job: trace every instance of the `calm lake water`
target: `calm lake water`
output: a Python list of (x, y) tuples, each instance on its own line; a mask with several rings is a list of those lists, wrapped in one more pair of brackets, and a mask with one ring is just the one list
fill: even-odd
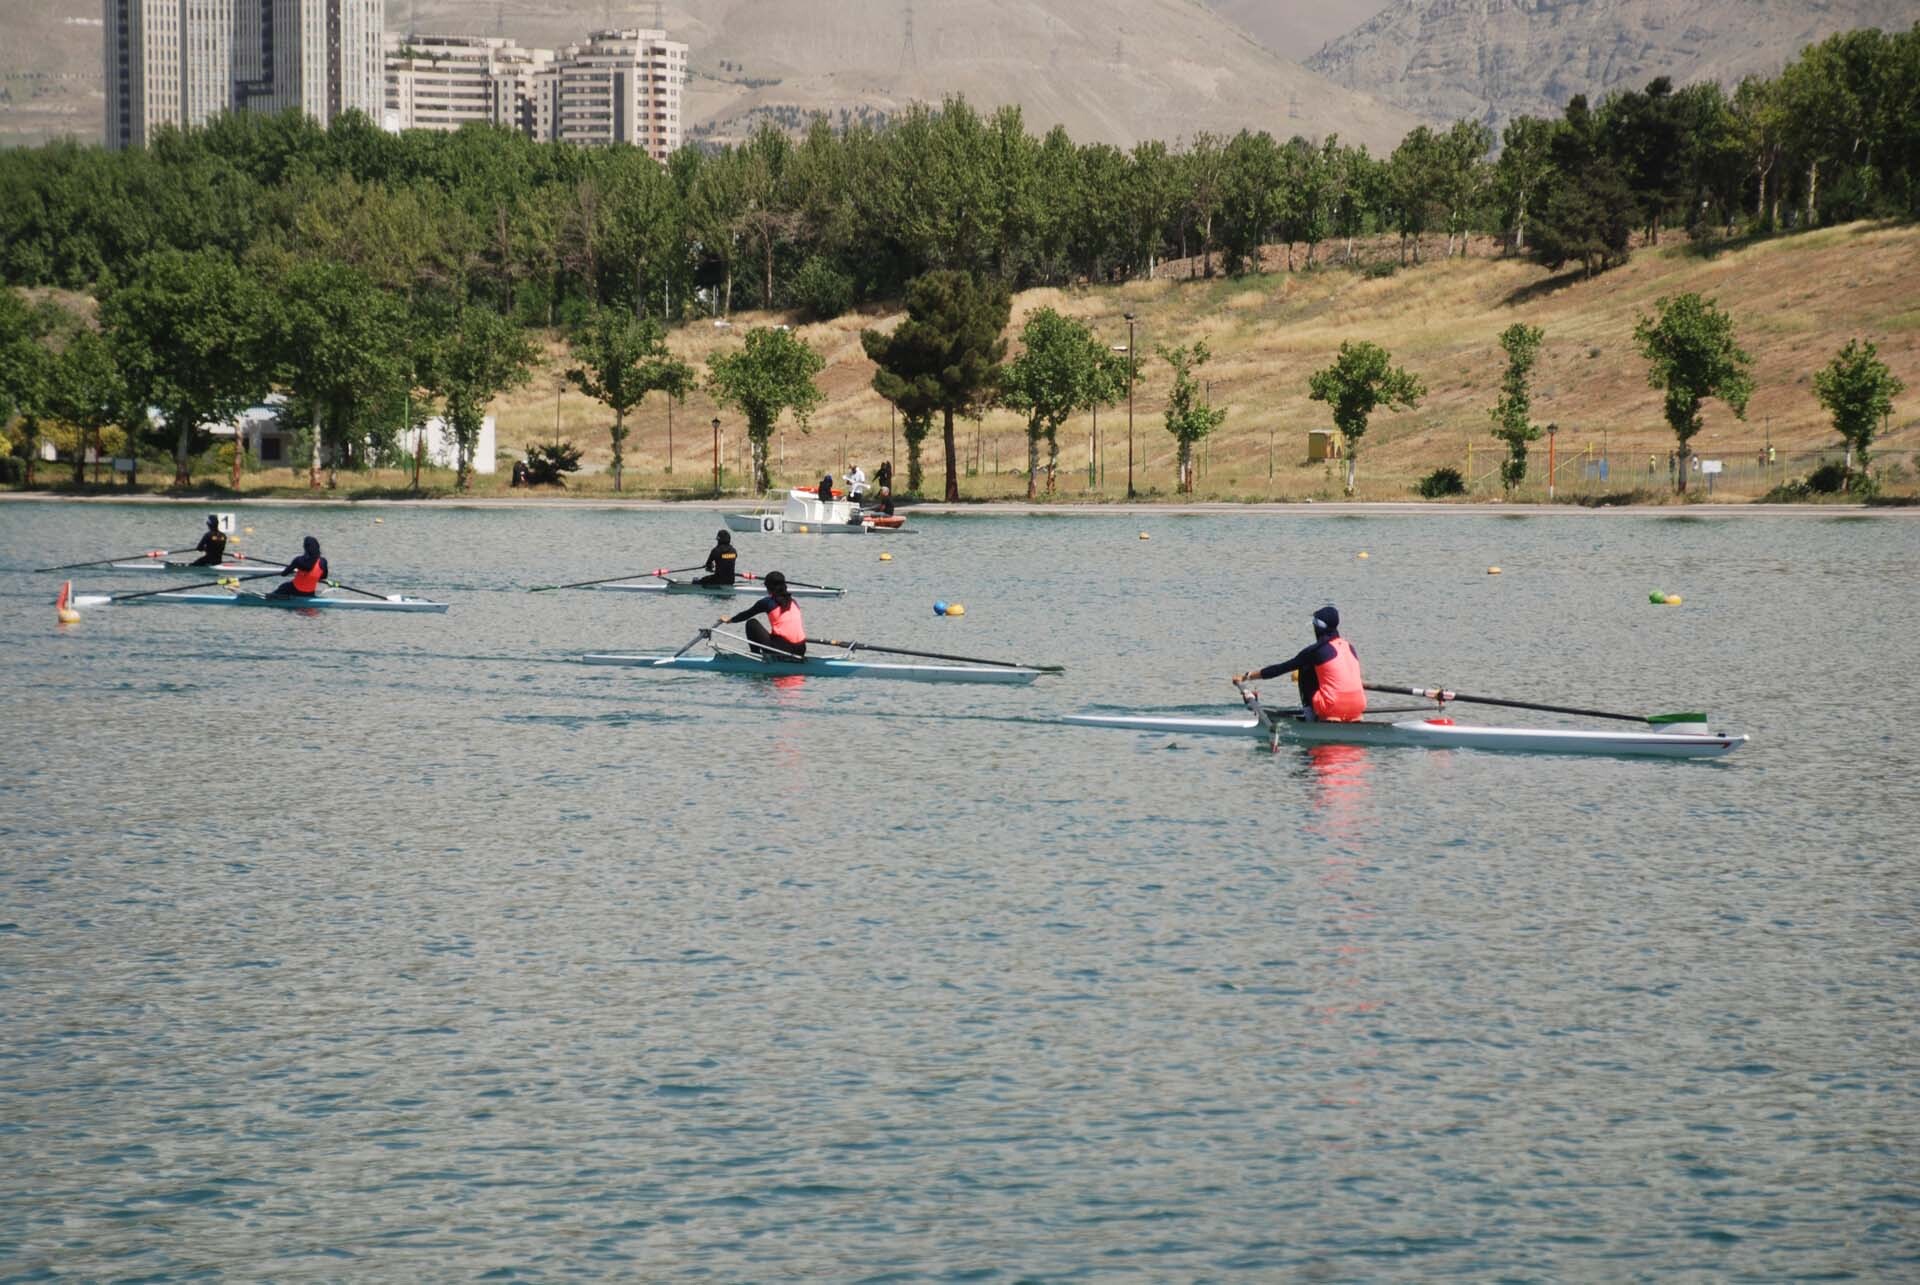
[[(718, 613), (712, 603), (524, 587), (700, 561), (719, 522), (710, 511), (241, 506), (250, 551), (284, 558), (314, 533), (347, 583), (449, 600), (446, 617), (110, 607), (57, 627), (41, 565), (193, 542), (204, 510), (152, 505), (0, 503), (0, 1279), (559, 1279), (1618, 1279), (1920, 1276), (1919, 523), (1812, 516), (927, 516), (918, 535), (881, 538), (740, 537), (745, 569), (851, 586), (846, 600), (802, 603), (813, 634), (1070, 666), (1028, 689), (647, 673), (580, 666), (587, 650), (675, 650)], [(1754, 743), (1719, 764), (1285, 747), (1060, 727), (1054, 716), (1084, 710), (1233, 713), (1229, 673), (1292, 654), (1331, 599), (1372, 679), (1642, 712), (1701, 707)], [(156, 575), (77, 573), (81, 589), (155, 587)]]

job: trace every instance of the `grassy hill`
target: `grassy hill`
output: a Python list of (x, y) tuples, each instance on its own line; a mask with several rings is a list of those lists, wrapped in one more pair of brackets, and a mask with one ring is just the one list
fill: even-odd
[[(1899, 466), (1893, 490), (1911, 492), (1920, 463), (1920, 227), (1856, 224), (1713, 250), (1672, 242), (1638, 252), (1627, 266), (1588, 281), (1498, 257), (1494, 246), (1476, 242), (1469, 257), (1435, 261), (1377, 278), (1339, 267), (1212, 280), (1166, 278), (1116, 287), (1031, 291), (1016, 297), (1012, 335), (1030, 310), (1046, 305), (1090, 323), (1109, 343), (1126, 343), (1125, 312), (1133, 311), (1146, 375), (1135, 391), (1136, 488), (1166, 496), (1173, 488), (1173, 445), (1160, 420), (1168, 379), (1152, 348), (1205, 338), (1217, 355), (1201, 373), (1229, 418), (1203, 452), (1197, 499), (1336, 498), (1342, 487), (1332, 467), (1306, 461), (1308, 429), (1331, 427), (1326, 406), (1308, 400), (1305, 381), (1347, 338), (1377, 341), (1426, 382), (1429, 394), (1417, 411), (1377, 415), (1359, 453), (1359, 498), (1406, 499), (1417, 479), (1442, 464), (1472, 470), (1482, 499), (1497, 494), (1498, 447), (1488, 418), (1504, 363), (1496, 335), (1515, 321), (1544, 327), (1545, 341), (1535, 380), (1537, 421), (1557, 423), (1561, 494), (1665, 490), (1665, 459), (1673, 443), (1632, 341), (1632, 325), (1662, 296), (1699, 290), (1729, 311), (1754, 362), (1757, 387), (1745, 423), (1711, 402), (1696, 452), (1726, 461), (1715, 498), (1753, 497), (1838, 446), (1812, 393), (1812, 376), (1850, 336), (1870, 338), (1909, 388), (1876, 452), (1876, 464)], [(856, 457), (870, 472), (889, 450), (889, 409), (868, 387), (873, 369), (857, 339), (862, 326), (890, 327), (898, 316), (855, 317), (796, 328), (830, 363), (820, 381), (828, 399), (806, 434), (784, 425), (776, 453), (776, 482), (806, 483)], [(740, 420), (696, 394), (674, 414), (675, 474), (666, 476), (665, 408), (657, 399), (638, 413), (629, 447), (629, 489), (699, 492), (711, 484), (711, 418), (723, 421), (730, 486), (738, 481)], [(961, 488), (970, 499), (1024, 494), (1025, 433), (1015, 416), (996, 412), (964, 430), (964, 447), (985, 463)], [(1090, 417), (1078, 417), (1062, 435), (1061, 499), (1123, 498), (1126, 484), (1125, 404), (1100, 414), (1106, 480), (1087, 489)], [(553, 437), (556, 417), (555, 379), (550, 367), (496, 405), (503, 449)], [(585, 448), (589, 466), (605, 464), (607, 412), (570, 390), (558, 398), (560, 432)], [(673, 335), (675, 349), (695, 363), (737, 343), (745, 328), (789, 319), (738, 313), (729, 332), (701, 322)], [(1608, 481), (1580, 476), (1589, 453), (1610, 460)], [(936, 428), (924, 458), (935, 495), (941, 456)], [(1780, 456), (1770, 480), (1757, 463), (1769, 437)], [(1532, 482), (1542, 479), (1548, 452), (1543, 438), (1532, 457)], [(607, 484), (596, 476), (576, 485), (598, 490)]]

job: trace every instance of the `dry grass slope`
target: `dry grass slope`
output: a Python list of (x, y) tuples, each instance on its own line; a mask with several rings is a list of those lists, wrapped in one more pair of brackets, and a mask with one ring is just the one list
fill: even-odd
[[(1673, 442), (1632, 340), (1634, 321), (1663, 296), (1698, 290), (1730, 312), (1755, 363), (1757, 388), (1745, 423), (1711, 402), (1696, 450), (1729, 461), (1717, 495), (1735, 498), (1761, 490), (1756, 457), (1768, 439), (1804, 473), (1803, 456), (1838, 444), (1811, 390), (1813, 375), (1849, 337), (1870, 338), (1909, 388), (1876, 455), (1913, 473), (1920, 450), (1920, 227), (1859, 224), (1706, 252), (1680, 243), (1639, 251), (1627, 266), (1589, 281), (1478, 254), (1373, 278), (1339, 268), (1213, 280), (1160, 280), (1113, 287), (1032, 290), (1016, 297), (1011, 336), (1031, 310), (1045, 305), (1088, 322), (1109, 343), (1126, 343), (1125, 312), (1133, 311), (1146, 374), (1135, 392), (1136, 485), (1164, 495), (1172, 490), (1172, 444), (1160, 421), (1168, 379), (1153, 347), (1207, 339), (1216, 357), (1201, 373), (1229, 418), (1204, 453), (1199, 495), (1245, 499), (1338, 495), (1330, 468), (1305, 462), (1307, 430), (1331, 426), (1325, 406), (1308, 399), (1306, 380), (1348, 338), (1379, 342), (1425, 381), (1429, 395), (1414, 412), (1377, 415), (1359, 453), (1360, 498), (1405, 499), (1417, 478), (1444, 464), (1485, 476), (1498, 462), (1489, 419), (1504, 361), (1496, 336), (1515, 321), (1541, 326), (1546, 337), (1535, 381), (1535, 419), (1559, 424), (1557, 454), (1606, 451), (1612, 464), (1611, 490), (1644, 484), (1647, 455), (1663, 460)], [(806, 482), (857, 457), (869, 471), (889, 450), (889, 408), (868, 388), (873, 368), (858, 343), (862, 326), (890, 327), (894, 317), (850, 317), (795, 329), (829, 360), (820, 382), (828, 399), (805, 434), (783, 420), (776, 482)], [(697, 491), (711, 485), (711, 420), (717, 413), (729, 435), (724, 461), (733, 480), (739, 467), (740, 420), (696, 393), (674, 416), (676, 474), (668, 478), (664, 403), (656, 399), (637, 413), (629, 446), (630, 488)], [(962, 487), (970, 498), (1024, 494), (1024, 425), (1013, 415), (995, 412), (963, 432), (963, 448), (985, 463)], [(1125, 403), (1100, 415), (1105, 486), (1085, 490), (1091, 417), (1076, 418), (1062, 435), (1062, 498), (1115, 498), (1125, 491)], [(556, 417), (552, 368), (498, 404), (503, 448), (551, 437)], [(585, 447), (592, 467), (606, 463), (606, 412), (571, 390), (560, 397), (560, 432)], [(696, 364), (738, 341), (747, 328), (788, 318), (742, 313), (723, 331), (704, 321), (675, 332), (672, 346)], [(925, 458), (937, 493), (940, 459), (937, 431)], [(1533, 456), (1536, 479), (1545, 466), (1545, 440)]]

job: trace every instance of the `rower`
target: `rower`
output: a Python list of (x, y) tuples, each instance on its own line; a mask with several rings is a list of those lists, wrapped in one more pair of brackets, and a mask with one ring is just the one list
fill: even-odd
[[(803, 620), (797, 603), (789, 593), (783, 572), (771, 571), (763, 580), (768, 593), (750, 607), (732, 616), (722, 616), (717, 624), (745, 623), (745, 634), (756, 655), (776, 653), (795, 658), (805, 657), (806, 639)], [(764, 613), (767, 618), (765, 622), (755, 618)]]
[(1266, 680), (1294, 672), (1300, 692), (1301, 717), (1307, 721), (1356, 721), (1365, 713), (1366, 701), (1360, 665), (1353, 647), (1339, 634), (1339, 612), (1330, 604), (1314, 612), (1313, 623), (1316, 641), (1285, 662), (1237, 675), (1231, 680), (1237, 685), (1256, 678)]
[(696, 578), (693, 583), (701, 585), (729, 586), (735, 583), (737, 552), (732, 545), (730, 531), (721, 528), (717, 533), (715, 546), (706, 559), (705, 568), (709, 574)]
[(188, 565), (195, 566), (217, 566), (225, 559), (228, 537), (220, 529), (219, 514), (209, 514), (206, 524), (207, 529), (195, 547), (201, 556)]
[(320, 543), (312, 535), (303, 539), (303, 553), (285, 566), (280, 575), (293, 577), (290, 581), (285, 581), (272, 590), (269, 596), (276, 597), (300, 596), (305, 597), (316, 597), (322, 581), (328, 579), (330, 570), (326, 559), (322, 556)]

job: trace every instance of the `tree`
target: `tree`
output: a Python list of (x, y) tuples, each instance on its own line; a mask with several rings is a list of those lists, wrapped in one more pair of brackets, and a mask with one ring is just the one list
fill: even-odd
[(1491, 172), (1485, 158), (1495, 142), (1491, 130), (1480, 122), (1461, 120), (1435, 140), (1432, 155), (1432, 198), (1444, 221), (1447, 234), (1447, 257), (1453, 257), (1457, 237), (1461, 254), (1465, 255), (1468, 226), (1489, 185)]
[(1544, 331), (1540, 328), (1515, 323), (1501, 333), (1498, 340), (1508, 356), (1508, 366), (1502, 381), (1502, 395), (1489, 412), (1494, 424), (1492, 435), (1506, 443), (1508, 454), (1501, 467), (1502, 488), (1510, 495), (1526, 475), (1527, 443), (1537, 440), (1541, 430), (1531, 419), (1530, 374), (1537, 361)]
[(206, 425), (232, 419), (265, 394), (269, 378), (262, 342), (263, 297), (256, 281), (217, 252), (160, 250), (138, 261), (132, 281), (108, 293), (101, 305), (101, 322), (131, 389), (159, 411), (174, 437), (175, 483), (189, 482), (193, 447)]
[(1527, 226), (1543, 195), (1557, 177), (1550, 153), (1557, 122), (1521, 115), (1509, 122), (1503, 131), (1501, 152), (1495, 168), (1494, 186), (1498, 196), (1504, 229), (1510, 232), (1512, 249), (1522, 252), (1527, 249)]
[(1686, 492), (1691, 440), (1701, 429), (1700, 407), (1705, 399), (1718, 397), (1742, 420), (1753, 388), (1750, 356), (1734, 343), (1732, 320), (1713, 303), (1692, 292), (1675, 297), (1656, 300), (1656, 316), (1641, 316), (1633, 331), (1640, 351), (1649, 362), (1648, 385), (1666, 392), (1664, 414), (1679, 443), (1677, 490)]
[(85, 481), (86, 449), (90, 441), (98, 454), (102, 453), (102, 431), (120, 423), (125, 413), (126, 389), (110, 349), (98, 333), (84, 324), (77, 324), (62, 349), (49, 360), (41, 407), (47, 415), (73, 429), (74, 482), (77, 486)]
[(423, 361), (422, 386), (441, 399), (456, 446), (456, 485), (462, 491), (469, 489), (473, 457), (484, 423), (486, 407), (498, 393), (526, 382), (536, 353), (520, 331), (494, 310), (468, 303), (455, 309), (445, 322), (442, 337)]
[[(403, 314), (397, 297), (376, 287), (358, 270), (333, 260), (304, 259), (284, 275), (285, 288), (275, 292), (269, 342), (276, 380), (310, 410), (313, 440), (309, 474), (310, 489), (320, 489), (322, 458), (327, 458), (331, 487), (341, 458), (349, 447), (356, 408), (381, 401), (377, 393), (398, 394), (409, 381), (403, 358)], [(236, 438), (236, 476), (240, 445)]]
[(565, 371), (566, 378), (587, 395), (607, 405), (616, 415), (611, 431), (614, 490), (623, 490), (623, 445), (628, 435), (624, 417), (642, 402), (648, 392), (662, 388), (670, 397), (682, 394), (691, 378), (691, 368), (673, 358), (666, 348), (660, 325), (650, 317), (636, 318), (625, 310), (599, 309), (569, 338), (570, 350), (579, 363)]
[(706, 388), (717, 403), (738, 409), (745, 419), (751, 444), (755, 491), (764, 491), (770, 487), (766, 458), (767, 442), (780, 415), (789, 409), (804, 432), (811, 412), (824, 400), (813, 379), (825, 366), (824, 358), (786, 329), (755, 328), (748, 333), (743, 350), (718, 356), (710, 362)]
[(1422, 381), (1402, 368), (1390, 366), (1391, 356), (1384, 348), (1367, 341), (1345, 341), (1341, 345), (1334, 364), (1313, 373), (1308, 382), (1311, 400), (1329, 402), (1335, 424), (1345, 438), (1347, 459), (1346, 493), (1354, 491), (1358, 440), (1366, 433), (1370, 416), (1377, 408), (1412, 409), (1426, 393)]
[(1194, 483), (1192, 453), (1194, 443), (1203, 439), (1223, 422), (1227, 412), (1208, 406), (1201, 388), (1191, 373), (1210, 359), (1210, 350), (1203, 339), (1190, 346), (1175, 347), (1157, 346), (1158, 353), (1173, 368), (1174, 380), (1164, 412), (1167, 430), (1178, 441), (1178, 474), (1182, 491), (1191, 495)]
[(1007, 364), (1001, 380), (1000, 402), (1027, 417), (1028, 465), (1027, 499), (1035, 499), (1039, 464), (1039, 443), (1044, 438), (1048, 445), (1047, 492), (1052, 495), (1058, 466), (1058, 429), (1073, 412), (1093, 405), (1104, 351), (1085, 324), (1062, 316), (1051, 308), (1036, 309), (1020, 332), (1024, 351)]
[(1545, 266), (1556, 269), (1570, 260), (1582, 263), (1586, 277), (1627, 260), (1632, 230), (1639, 207), (1619, 165), (1607, 151), (1584, 96), (1577, 95), (1569, 102), (1562, 127), (1554, 132), (1548, 150), (1554, 178), (1537, 222), (1536, 255)]
[(1815, 399), (1831, 414), (1834, 429), (1846, 442), (1845, 474), (1851, 480), (1856, 452), (1863, 473), (1869, 463), (1868, 449), (1880, 424), (1891, 411), (1893, 399), (1906, 389), (1904, 383), (1893, 375), (1889, 367), (1878, 359), (1876, 346), (1871, 341), (1849, 340), (1829, 365), (1814, 374)]
[(907, 318), (888, 335), (872, 330), (862, 332), (863, 349), (879, 367), (872, 385), (881, 396), (896, 404), (911, 424), (910, 407), (936, 409), (943, 413), (947, 503), (959, 500), (954, 418), (985, 405), (995, 391), (1007, 343), (1001, 336), (1010, 316), (1010, 296), (1004, 284), (981, 282), (961, 271), (941, 270), (919, 276), (908, 288)]

